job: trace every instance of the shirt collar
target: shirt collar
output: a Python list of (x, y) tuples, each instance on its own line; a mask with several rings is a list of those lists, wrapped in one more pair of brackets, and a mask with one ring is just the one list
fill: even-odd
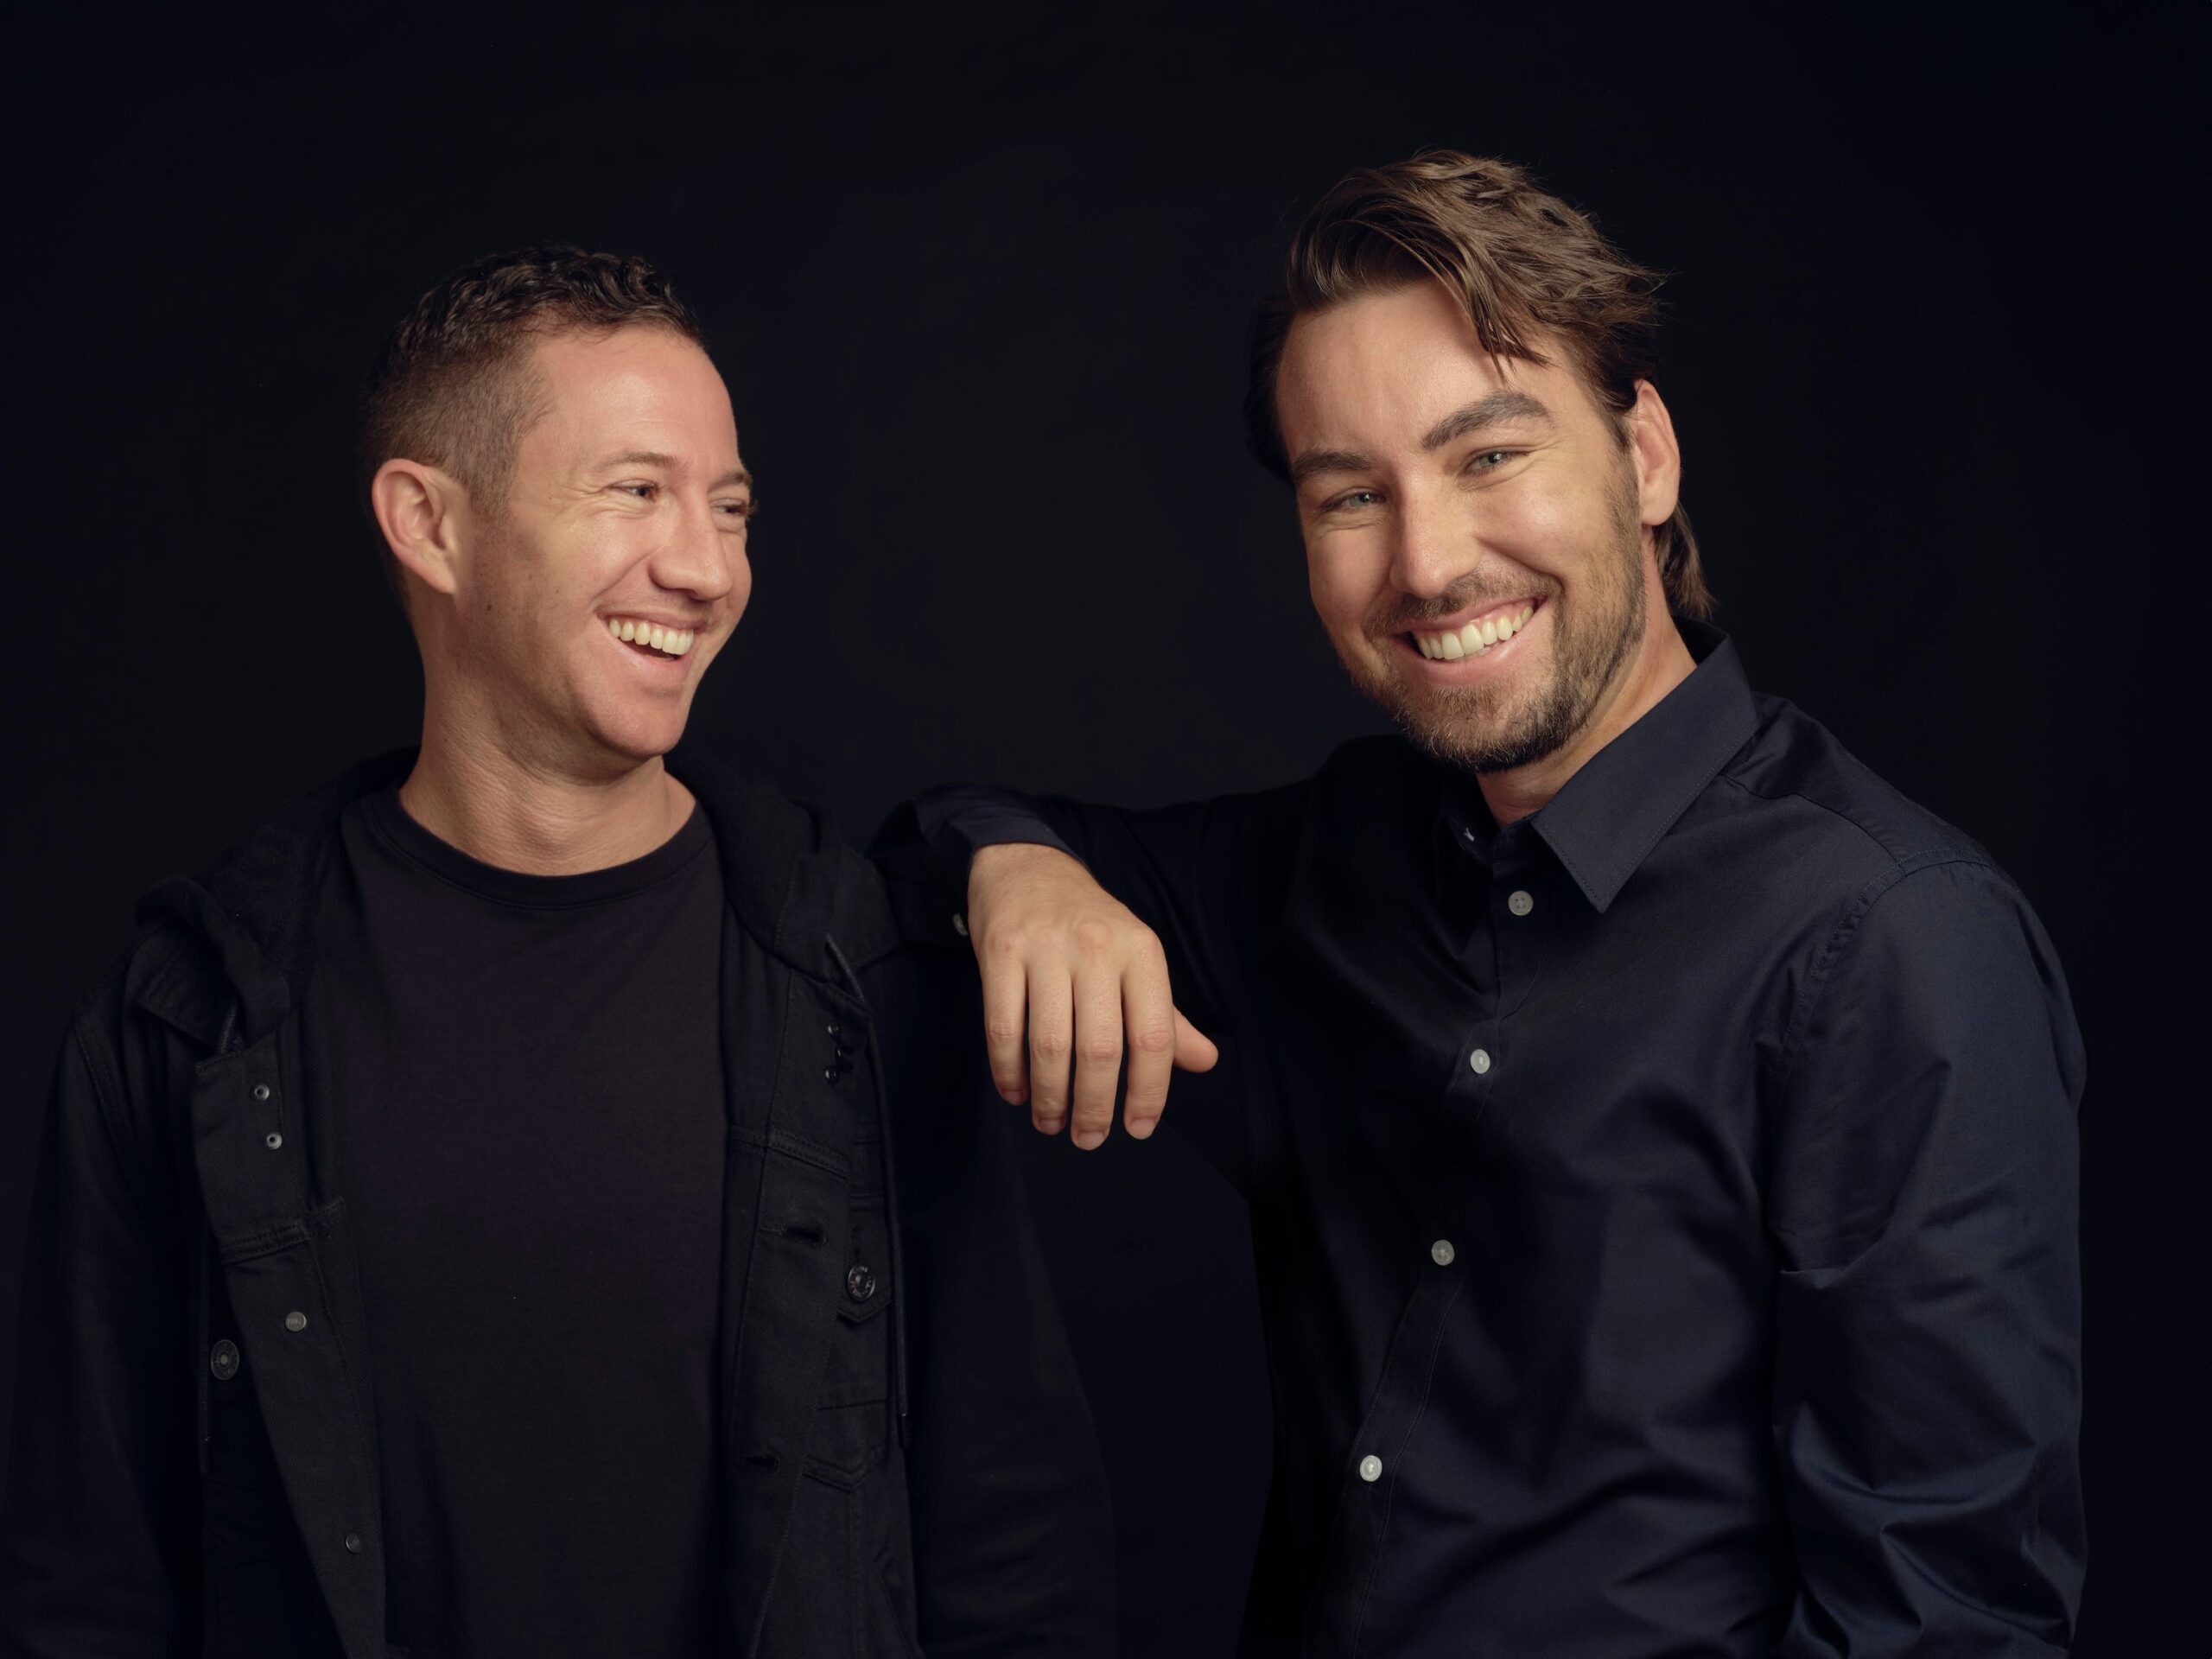
[[(1674, 620), (1697, 665), (1680, 685), (1582, 766), (1551, 801), (1525, 821), (1552, 852), (1594, 909), (1603, 913), (1657, 843), (1757, 729), (1758, 711), (1732, 641), (1708, 625), (1679, 617)], [(1486, 861), (1497, 832), (1471, 774), (1454, 771), (1444, 792), (1444, 832), (1450, 840)]]

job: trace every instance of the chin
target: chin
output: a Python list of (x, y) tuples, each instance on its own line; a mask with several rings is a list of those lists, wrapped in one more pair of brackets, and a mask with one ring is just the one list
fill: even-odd
[(609, 756), (620, 758), (634, 765), (642, 765), (664, 755), (679, 743), (687, 724), (688, 709), (672, 715), (666, 711), (655, 711), (648, 715), (589, 722), (585, 734), (593, 746)]

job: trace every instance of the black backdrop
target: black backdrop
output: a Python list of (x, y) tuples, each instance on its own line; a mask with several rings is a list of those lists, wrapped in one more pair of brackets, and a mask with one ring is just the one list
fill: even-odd
[[(2166, 728), (2188, 659), (2161, 639), (2202, 545), (2182, 529), (2181, 480), (2202, 500), (2198, 133), (2184, 111), (2208, 65), (2204, 7), (1896, 10), (1824, 7), (1646, 17), (1571, 7), (975, 14), (850, 6), (790, 15), (637, 8), (467, 22), (397, 9), (334, 14), (314, 37), (202, 12), (142, 30), (102, 15), (10, 42), (9, 354), (5, 1090), (0, 1106), (0, 1375), (10, 1375), (22, 1195), (48, 1065), (68, 1006), (126, 935), (131, 898), (359, 753), (410, 739), (420, 693), (350, 493), (353, 386), (382, 330), (430, 280), (480, 252), (550, 236), (645, 253), (675, 274), (713, 328), (762, 495), (753, 610), (698, 700), (693, 734), (830, 807), (855, 834), (926, 782), (979, 775), (1139, 804), (1284, 780), (1370, 727), (1312, 622), (1286, 502), (1242, 454), (1236, 414), (1245, 309), (1301, 210), (1344, 168), (1440, 143), (1524, 160), (1672, 280), (1665, 390), (1714, 585), (1756, 683), (1807, 705), (1882, 772), (1982, 839), (2026, 886), (2069, 965), (2093, 1061), (2084, 1122), (2092, 1560), (2082, 1653), (2202, 1652), (2208, 1623), (2186, 1608), (2202, 1547), (2201, 1085), (2183, 1065), (2186, 951), (2203, 921), (2177, 822), (2203, 751)], [(1241, 1212), (1173, 1137), (1080, 1158), (1060, 1141), (1031, 1146), (1027, 1173), (1116, 1473), (1128, 1653), (1224, 1653), (1252, 1545), (1268, 1424)]]

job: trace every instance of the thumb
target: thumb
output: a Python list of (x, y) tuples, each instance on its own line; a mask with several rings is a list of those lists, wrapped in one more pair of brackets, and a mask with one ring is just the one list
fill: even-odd
[(1217, 1046), (1190, 1022), (1179, 1008), (1174, 1013), (1175, 1039), (1173, 1063), (1177, 1069), (1192, 1072), (1205, 1072), (1213, 1068), (1219, 1058)]

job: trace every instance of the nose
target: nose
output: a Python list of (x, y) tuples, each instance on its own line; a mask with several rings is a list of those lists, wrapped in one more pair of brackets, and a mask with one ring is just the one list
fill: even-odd
[(717, 524), (714, 505), (702, 499), (688, 503), (650, 563), (650, 573), (657, 587), (686, 594), (702, 603), (711, 603), (727, 596), (734, 588), (744, 563), (744, 539)]
[(1443, 594), (1468, 574), (1480, 557), (1480, 548), (1470, 538), (1463, 515), (1451, 512), (1447, 500), (1433, 499), (1416, 488), (1402, 491), (1395, 522), (1390, 576), (1394, 586), (1411, 597), (1429, 601)]

